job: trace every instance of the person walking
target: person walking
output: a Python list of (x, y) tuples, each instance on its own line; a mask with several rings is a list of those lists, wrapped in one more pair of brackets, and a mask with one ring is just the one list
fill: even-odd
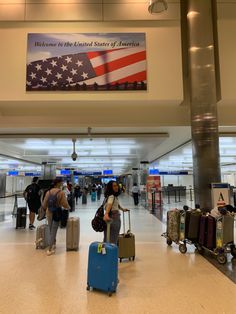
[[(106, 187), (105, 194), (104, 192), (105, 197), (107, 200), (105, 205), (105, 209), (106, 211), (104, 217), (104, 221), (109, 222), (111, 219), (110, 234), (110, 243), (116, 244), (117, 245), (121, 224), (120, 215), (120, 210), (123, 211), (128, 211), (128, 209), (123, 208), (120, 204), (118, 198), (120, 192), (119, 191), (119, 187), (116, 181), (109, 181), (109, 182)], [(105, 228), (104, 235), (104, 242), (107, 242), (107, 233)]]
[(102, 191), (102, 186), (99, 184), (98, 183), (97, 190), (97, 200), (99, 201), (101, 197)]
[(42, 206), (45, 211), (46, 209), (46, 214), (50, 231), (50, 234), (49, 247), (47, 251), (47, 255), (49, 256), (53, 254), (55, 254), (56, 246), (56, 238), (58, 227), (59, 227), (62, 216), (62, 211), (63, 209), (68, 210), (70, 209), (67, 199), (64, 192), (62, 190), (62, 186), (63, 182), (60, 178), (54, 180), (54, 186), (51, 190), (46, 193)]
[(38, 214), (38, 211), (41, 205), (40, 192), (40, 188), (38, 184), (39, 177), (34, 177), (31, 184), (27, 186), (23, 194), (25, 199), (26, 199), (29, 209), (30, 213), (29, 214), (29, 229), (31, 230), (35, 229), (34, 223), (35, 219), (35, 214)]
[(138, 185), (137, 187), (137, 183), (134, 183), (132, 189), (132, 193), (134, 201), (134, 205), (137, 206), (139, 203), (139, 197), (140, 191)]
[(81, 196), (81, 189), (79, 185), (77, 184), (74, 189), (74, 195), (76, 202), (76, 206), (78, 203), (78, 198), (82, 197)]

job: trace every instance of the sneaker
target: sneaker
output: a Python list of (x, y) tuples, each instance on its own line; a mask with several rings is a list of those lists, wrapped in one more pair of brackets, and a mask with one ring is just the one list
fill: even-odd
[(34, 226), (30, 224), (29, 227), (30, 230), (34, 230), (35, 227)]
[(47, 250), (47, 256), (51, 256), (51, 255), (55, 254), (55, 250), (51, 249)]

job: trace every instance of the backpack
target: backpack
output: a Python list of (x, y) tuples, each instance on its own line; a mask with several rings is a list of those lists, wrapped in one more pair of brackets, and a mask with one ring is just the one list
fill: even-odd
[(50, 192), (49, 190), (48, 203), (48, 207), (49, 211), (53, 212), (57, 210), (59, 206), (58, 205), (58, 201), (57, 197), (60, 191), (60, 190), (55, 193), (54, 194), (50, 193)]
[(27, 202), (30, 202), (35, 201), (36, 198), (39, 197), (39, 196), (36, 190), (37, 187), (36, 184), (33, 184), (29, 185), (26, 189), (24, 193), (24, 196)]
[[(105, 211), (104, 207), (106, 202), (107, 202), (108, 198), (105, 198), (102, 204), (98, 209), (94, 217), (91, 222), (92, 228), (97, 232), (103, 232), (106, 228), (106, 223), (103, 219), (104, 217), (104, 211)], [(115, 200), (115, 196), (113, 202), (112, 207), (113, 205)]]

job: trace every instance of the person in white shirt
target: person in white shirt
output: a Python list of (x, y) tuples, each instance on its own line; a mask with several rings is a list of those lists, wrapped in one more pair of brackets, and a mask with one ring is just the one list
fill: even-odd
[[(119, 203), (118, 197), (119, 195), (119, 187), (116, 181), (110, 181), (107, 185), (104, 194), (106, 199), (105, 209), (106, 211), (104, 216), (104, 220), (108, 223), (111, 219), (112, 221), (110, 227), (110, 243), (117, 244), (121, 225), (120, 214), (120, 210), (123, 211), (128, 211), (128, 209), (124, 209)], [(104, 235), (104, 242), (107, 242), (107, 235), (106, 230), (105, 228)]]
[(139, 203), (139, 197), (140, 191), (138, 185), (137, 187), (137, 183), (134, 183), (133, 187), (132, 188), (132, 193), (134, 201), (134, 205), (137, 206)]

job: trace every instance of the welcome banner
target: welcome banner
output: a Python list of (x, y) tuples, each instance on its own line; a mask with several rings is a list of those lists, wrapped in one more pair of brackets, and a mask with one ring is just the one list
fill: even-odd
[(60, 90), (69, 91), (73, 90), (80, 91), (133, 90), (147, 90), (146, 55), (145, 33), (111, 33), (51, 34), (43, 34), (35, 33), (28, 35), (26, 86), (26, 91), (50, 91)]

